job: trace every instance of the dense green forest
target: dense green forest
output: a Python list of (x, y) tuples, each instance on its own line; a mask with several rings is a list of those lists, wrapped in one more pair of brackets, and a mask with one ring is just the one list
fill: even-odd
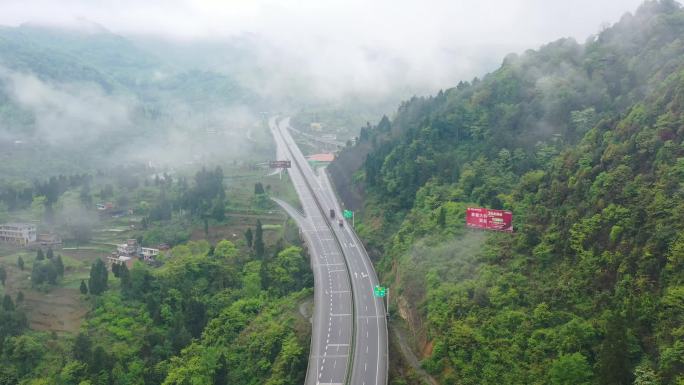
[[(0, 310), (0, 348), (3, 364), (0, 370), (0, 384), (160, 384), (171, 385), (200, 384), (287, 384), (302, 383), (306, 370), (310, 325), (297, 312), (298, 303), (311, 293), (312, 276), (302, 250), (293, 246), (269, 245), (260, 257), (256, 251), (241, 251), (230, 241), (222, 241), (213, 246), (205, 241), (196, 241), (174, 247), (162, 268), (154, 269), (137, 262), (129, 272), (125, 264), (115, 268), (113, 278), (99, 259), (94, 263), (89, 281), (81, 283), (81, 292), (91, 300), (92, 308), (79, 334), (70, 338), (27, 330), (22, 308), (7, 296)], [(262, 242), (258, 230), (254, 243)]]
[[(509, 55), (497, 71), (426, 98), (414, 98), (402, 104), (394, 117), (362, 129), (357, 146), (345, 149), (331, 169), (340, 191), (348, 180), (366, 196), (359, 231), (376, 257), (382, 279), (391, 285), (395, 294), (391, 309), (393, 316), (405, 318), (424, 355), (423, 367), (443, 384), (684, 384), (684, 34), (684, 10), (674, 0), (649, 1), (582, 44), (566, 38), (518, 55)], [(472, 232), (464, 228), (464, 212), (469, 205), (512, 210), (515, 234)], [(400, 368), (394, 384), (419, 383), (409, 369)]]

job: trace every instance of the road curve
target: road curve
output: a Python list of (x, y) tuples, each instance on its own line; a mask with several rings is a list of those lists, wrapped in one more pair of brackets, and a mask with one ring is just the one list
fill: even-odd
[(292, 167), (289, 171), (290, 177), (299, 196), (302, 205), (304, 217), (283, 205), (290, 214), (294, 214), (310, 253), (315, 286), (312, 336), (306, 381), (306, 385), (329, 384), (347, 384), (353, 339), (353, 308), (350, 278), (342, 252), (329, 225), (304, 177), (300, 163), (290, 151), (273, 118), (269, 121), (276, 144), (279, 160), (292, 160)]
[[(387, 328), (385, 308), (382, 300), (373, 296), (373, 287), (379, 283), (367, 253), (349, 223), (340, 226), (326, 218), (329, 209), (334, 209), (339, 217), (342, 212), (341, 208), (325, 172), (314, 173), (288, 131), (289, 117), (276, 124), (275, 120), (271, 121), (275, 136), (283, 141), (282, 145), (286, 148), (291, 160), (299, 166), (292, 169), (291, 174), (298, 173), (297, 179), (309, 188), (308, 194), (300, 195), (308, 199), (316, 199), (318, 211), (314, 215), (328, 221), (325, 226), (331, 231), (342, 254), (351, 284), (354, 318), (351, 327), (354, 334), (349, 371), (345, 378), (345, 383), (356, 385), (385, 385), (387, 381), (388, 355), (387, 344)], [(313, 341), (306, 384), (323, 384), (325, 381), (311, 382), (312, 360), (319, 353), (314, 351)], [(312, 341), (319, 340), (326, 331), (316, 330), (315, 320)], [(350, 327), (345, 323), (339, 323), (340, 327)], [(310, 215), (305, 208), (305, 215)], [(315, 291), (319, 291), (318, 284)]]

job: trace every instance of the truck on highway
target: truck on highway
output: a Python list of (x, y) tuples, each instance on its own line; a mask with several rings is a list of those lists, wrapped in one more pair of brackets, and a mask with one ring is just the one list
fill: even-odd
[(329, 212), (330, 218), (333, 219), (335, 218), (335, 211), (334, 209), (330, 209)]

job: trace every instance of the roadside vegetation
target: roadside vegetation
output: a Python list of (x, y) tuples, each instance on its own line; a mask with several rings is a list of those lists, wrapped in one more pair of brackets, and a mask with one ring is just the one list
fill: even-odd
[[(684, 274), (684, 141), (684, 43), (684, 12), (675, 1), (646, 2), (638, 11), (581, 44), (565, 38), (534, 51), (507, 57), (498, 71), (427, 98), (414, 98), (402, 104), (394, 119), (382, 119), (376, 127), (362, 129), (358, 145), (343, 152), (339, 158), (366, 159), (351, 179), (367, 194), (359, 231), (375, 255), (383, 280), (393, 288), (392, 316), (405, 320), (425, 369), (443, 384), (680, 384), (684, 382), (684, 309), (682, 305)], [(514, 212), (514, 235), (476, 232), (464, 229), (465, 208), (474, 206), (507, 209)], [(408, 368), (396, 368), (392, 384), (420, 383), (420, 379)]]
[(260, 257), (256, 251), (242, 252), (232, 242), (224, 240), (212, 247), (207, 241), (193, 241), (176, 246), (163, 266), (156, 269), (137, 262), (130, 271), (123, 265), (116, 269), (116, 277), (109, 273), (100, 260), (94, 263), (83, 299), (90, 304), (89, 314), (77, 334), (60, 337), (55, 334), (27, 330), (22, 310), (6, 303), (0, 312), (3, 322), (1, 383), (54, 384), (283, 384), (303, 382), (308, 353), (309, 324), (297, 312), (297, 303), (309, 295), (312, 279), (307, 260), (300, 248), (293, 246), (269, 245)]

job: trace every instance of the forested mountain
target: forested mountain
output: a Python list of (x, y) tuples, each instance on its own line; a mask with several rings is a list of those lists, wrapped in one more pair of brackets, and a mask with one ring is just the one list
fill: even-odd
[[(172, 57), (162, 57), (154, 53), (152, 41), (138, 42), (133, 38), (116, 35), (97, 25), (90, 25), (90, 31), (61, 29), (28, 24), (16, 28), (0, 27), (0, 65), (6, 69), (35, 74), (43, 81), (66, 82), (74, 83), (83, 82), (95, 83), (108, 93), (126, 93), (135, 95), (145, 102), (162, 102), (165, 97), (188, 102), (195, 101), (199, 92), (191, 90), (194, 86), (204, 88), (201, 93), (205, 101), (212, 100), (213, 104), (239, 102), (248, 103), (257, 100), (254, 92), (241, 87), (235, 79), (228, 75), (232, 70), (229, 66), (222, 72), (211, 71), (208, 67), (185, 63)], [(230, 45), (226, 43), (224, 50), (230, 51)]]
[[(426, 98), (414, 98), (402, 104), (394, 117), (362, 130), (358, 145), (345, 149), (331, 169), (339, 191), (348, 180), (365, 193), (363, 223), (358, 229), (379, 259), (381, 275), (398, 294), (390, 310), (407, 321), (424, 353), (423, 366), (443, 384), (684, 384), (684, 46), (684, 10), (674, 0), (648, 1), (635, 12), (581, 44), (566, 38), (518, 55), (509, 55), (497, 71)], [(508, 209), (514, 212), (515, 234), (488, 234), (464, 230), (464, 208), (477, 205)], [(412, 374), (396, 375), (396, 384), (412, 381)]]
[[(227, 67), (221, 72), (197, 65), (178, 62), (152, 53), (152, 42), (138, 43), (133, 38), (116, 35), (99, 26), (87, 24), (87, 29), (72, 30), (30, 25), (0, 28), (0, 171), (3, 177), (11, 179), (46, 177), (56, 173), (87, 172), (117, 164), (135, 162), (180, 163), (201, 153), (186, 146), (190, 137), (196, 145), (208, 149), (212, 144), (202, 142), (208, 131), (225, 133), (235, 145), (234, 155), (240, 147), (239, 138), (244, 137), (245, 126), (255, 122), (253, 111), (259, 111), (263, 99), (253, 90), (238, 83), (240, 69)], [(230, 44), (226, 43), (226, 51), (230, 51)]]

